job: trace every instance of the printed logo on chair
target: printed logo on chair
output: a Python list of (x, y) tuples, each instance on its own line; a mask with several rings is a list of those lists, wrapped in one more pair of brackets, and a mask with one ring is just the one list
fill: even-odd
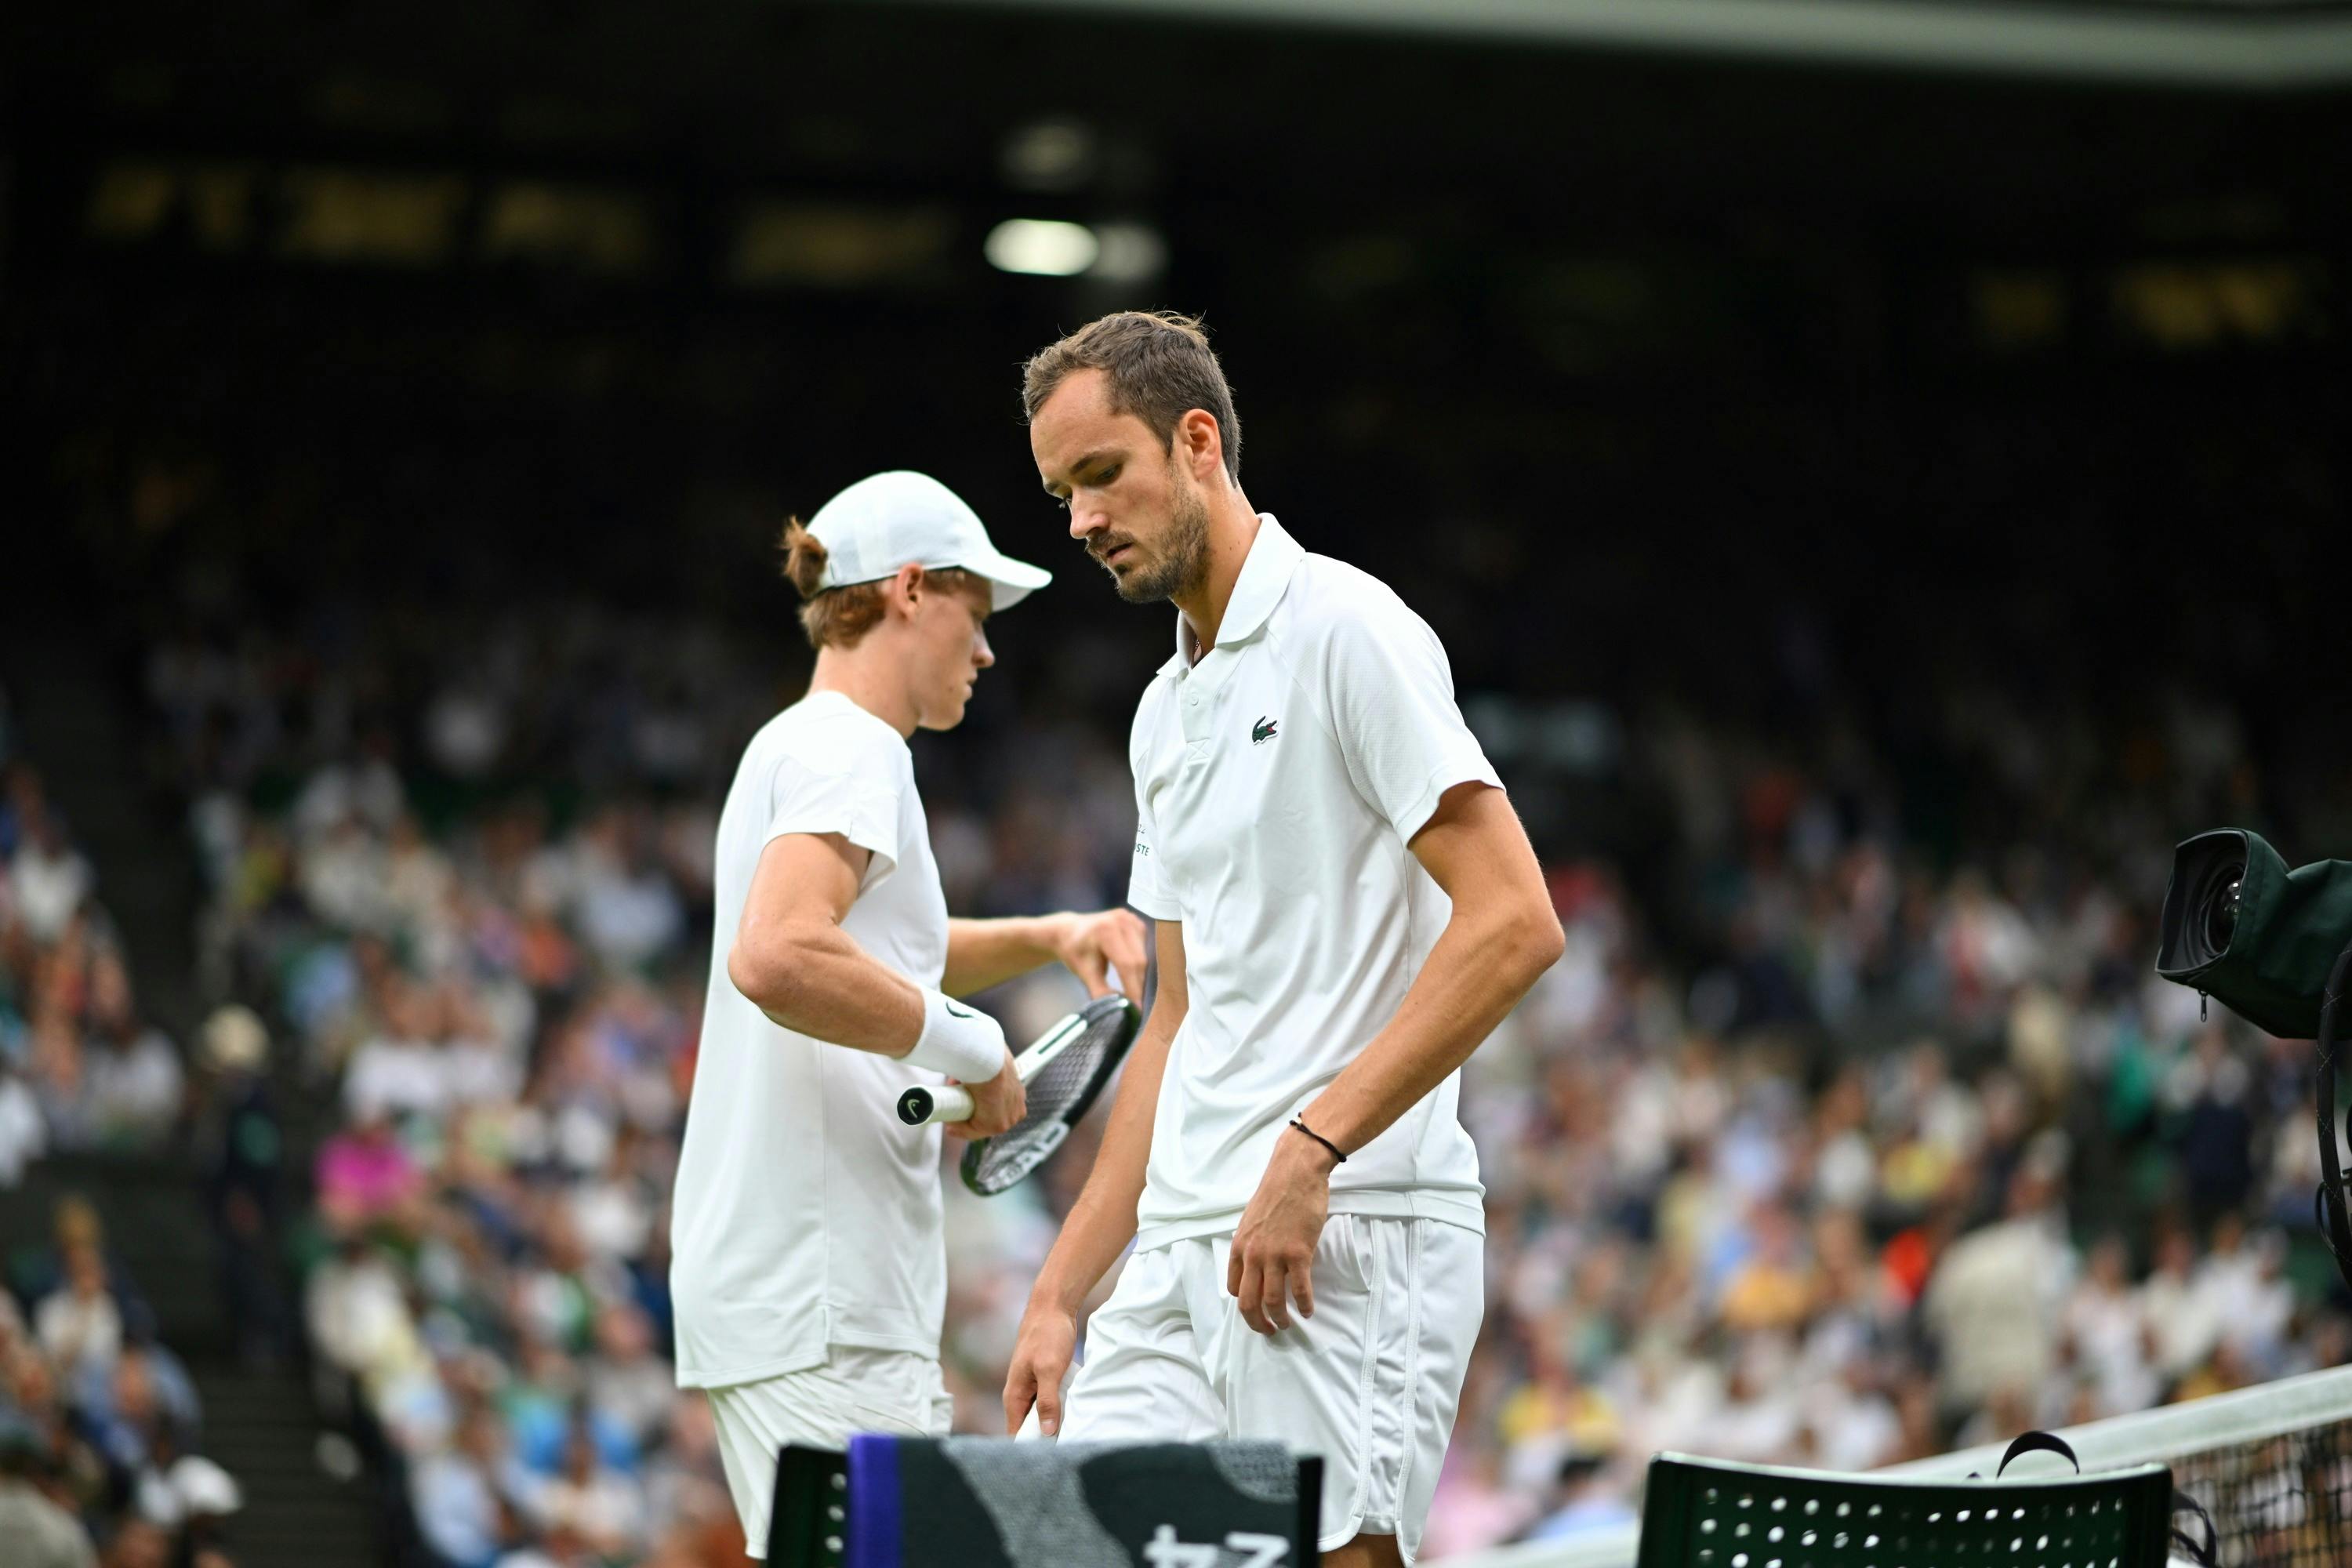
[(862, 1436), (853, 1440), (848, 1515), (853, 1524), (888, 1517), (878, 1529), (853, 1528), (842, 1558), (846, 1568), (1288, 1568), (1306, 1560), (1300, 1543), (1313, 1531), (1320, 1503), (1321, 1462), (1294, 1460), (1276, 1444), (1068, 1444), (963, 1437), (942, 1439)]

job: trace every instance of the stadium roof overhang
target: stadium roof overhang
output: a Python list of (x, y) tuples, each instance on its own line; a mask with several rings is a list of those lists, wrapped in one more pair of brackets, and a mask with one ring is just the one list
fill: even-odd
[[(2012, 0), (948, 0), (977, 7), (1391, 32), (1418, 32), (1464, 42), (1517, 43), (1777, 58), (1796, 62), (1903, 68), (2257, 91), (2294, 91), (2352, 85), (2352, 6), (2336, 0), (2111, 0), (2073, 5)], [(849, 0), (868, 5), (939, 5), (942, 0)]]

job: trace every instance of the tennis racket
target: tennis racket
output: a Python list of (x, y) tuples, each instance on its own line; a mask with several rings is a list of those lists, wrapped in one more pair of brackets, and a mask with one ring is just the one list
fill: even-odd
[[(961, 1172), (969, 1189), (981, 1195), (994, 1195), (1017, 1184), (1056, 1149), (1094, 1102), (1133, 1042), (1140, 1023), (1139, 1012), (1123, 996), (1114, 993), (1094, 1000), (1059, 1022), (1014, 1058), (1014, 1069), (1025, 1088), (1026, 1110), (1023, 1120), (1003, 1135), (973, 1142), (964, 1152)], [(956, 1084), (908, 1088), (896, 1102), (898, 1119), (911, 1126), (969, 1121), (974, 1106), (971, 1091)]]

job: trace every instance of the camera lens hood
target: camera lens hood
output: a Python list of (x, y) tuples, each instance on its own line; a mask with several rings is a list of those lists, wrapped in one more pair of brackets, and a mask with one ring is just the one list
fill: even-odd
[(2243, 888), (2252, 854), (2251, 835), (2236, 829), (2223, 829), (2197, 836), (2179, 846), (2161, 914), (2158, 974), (2186, 983), (2227, 954), (2242, 910)]
[(2210, 995), (2260, 1027), (2283, 1038), (2315, 1038), (2329, 968), (2352, 940), (2352, 860), (2321, 861), (2289, 870), (2284, 858), (2258, 835), (2240, 829), (2221, 829), (2195, 836), (2179, 844), (2160, 919), (2158, 974)]

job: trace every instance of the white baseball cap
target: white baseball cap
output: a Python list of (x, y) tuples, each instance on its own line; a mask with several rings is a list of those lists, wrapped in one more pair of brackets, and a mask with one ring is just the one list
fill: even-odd
[(1052, 580), (1047, 570), (1006, 557), (992, 545), (978, 515), (947, 486), (923, 473), (898, 470), (878, 473), (850, 485), (819, 509), (805, 527), (824, 546), (827, 560), (817, 587), (821, 590), (889, 578), (908, 563), (929, 569), (961, 568), (992, 583), (992, 609), (1003, 611)]

